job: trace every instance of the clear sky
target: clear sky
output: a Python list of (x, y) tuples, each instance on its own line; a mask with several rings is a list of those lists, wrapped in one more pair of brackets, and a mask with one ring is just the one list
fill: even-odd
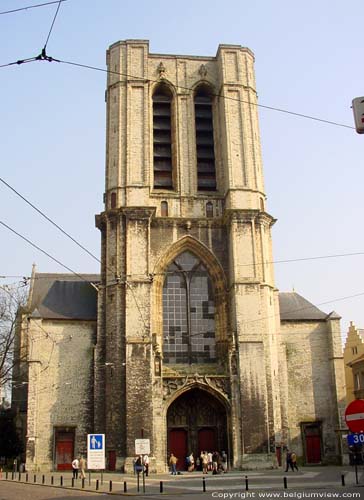
[[(219, 43), (237, 44), (248, 47), (255, 53), (257, 86), (260, 104), (279, 108), (353, 126), (351, 99), (364, 95), (363, 36), (364, 4), (363, 0), (307, 0), (303, 2), (292, 0), (225, 0), (186, 0), (182, 2), (155, 0), (68, 0), (62, 3), (47, 45), (47, 54), (57, 59), (105, 68), (105, 50), (113, 42), (130, 38), (150, 39), (150, 52), (215, 56)], [(363, 255), (277, 263), (275, 267), (276, 285), (282, 291), (295, 290), (326, 312), (337, 311), (342, 317), (343, 337), (351, 320), (364, 328), (364, 236), (363, 223), (364, 137), (352, 130), (261, 108), (259, 112), (268, 212), (278, 220), (273, 229), (273, 247), (275, 261), (363, 252)], [(34, 62), (0, 68), (1, 83), (0, 102), (1, 177), (36, 205), (98, 257), (101, 237), (94, 225), (94, 215), (103, 210), (105, 142), (105, 98), (106, 74), (55, 62)], [(0, 182), (0, 219), (78, 273), (99, 272), (99, 265), (37, 214)], [(0, 16), (0, 65), (37, 56), (45, 44), (57, 6), (52, 5)], [(66, 272), (63, 268), (36, 250), (0, 225), (0, 276), (30, 275), (32, 263), (36, 263), (39, 272)], [(40, 3), (47, 0), (0, 0), (0, 12)], [(1, 282), (15, 282), (16, 277)]]

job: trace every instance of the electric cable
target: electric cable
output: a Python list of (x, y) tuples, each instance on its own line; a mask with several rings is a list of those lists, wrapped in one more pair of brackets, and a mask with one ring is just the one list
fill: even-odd
[(5, 11), (0, 12), (0, 15), (8, 14), (17, 12), (31, 9), (39, 7), (47, 6), (52, 4), (59, 3), (67, 1), (68, 0), (55, 0), (51, 1), (39, 4), (35, 4), (28, 6), (11, 10)]
[(44, 54), (51, 34), (57, 17), (60, 8), (61, 2), (63, 0), (59, 0), (58, 3), (57, 9), (52, 22), (51, 25), (47, 38), (45, 44), (43, 48)]
[(69, 267), (57, 259), (27, 238), (18, 232), (2, 221), (0, 219), (0, 224), (19, 237), (35, 248), (54, 261), (62, 267), (66, 269), (73, 274), (78, 277), (83, 281), (87, 282), (96, 289), (96, 285), (92, 282), (87, 279), (85, 279), (85, 277), (73, 270)]

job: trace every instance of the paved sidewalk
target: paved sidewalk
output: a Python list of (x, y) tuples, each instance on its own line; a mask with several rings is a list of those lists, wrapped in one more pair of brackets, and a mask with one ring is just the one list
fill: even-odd
[[(292, 489), (308, 489), (313, 488), (317, 489), (334, 487), (339, 489), (356, 485), (356, 478), (355, 469), (350, 466), (320, 466), (316, 467), (303, 467), (297, 472), (286, 472), (282, 469), (258, 471), (231, 471), (226, 474), (214, 475), (204, 475), (200, 472), (186, 473), (175, 476), (168, 474), (151, 474), (143, 479), (143, 475), (139, 475), (139, 490), (137, 475), (106, 472), (102, 474), (98, 472), (87, 473), (84, 483), (81, 479), (72, 481), (72, 473), (67, 471), (50, 473), (8, 473), (8, 481), (18, 482), (67, 488), (99, 493), (114, 493), (131, 495), (142, 494), (160, 494), (162, 488), (163, 493), (176, 494), (186, 494), (207, 491), (243, 491), (248, 486), (249, 490)], [(362, 465), (358, 469), (358, 484), (364, 486), (364, 469)], [(6, 474), (2, 473), (2, 480), (6, 480)]]

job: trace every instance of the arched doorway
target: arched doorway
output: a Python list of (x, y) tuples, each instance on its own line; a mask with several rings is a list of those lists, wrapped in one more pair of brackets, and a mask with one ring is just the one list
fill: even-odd
[(200, 456), (201, 451), (225, 451), (228, 455), (227, 416), (226, 410), (223, 404), (215, 397), (204, 390), (194, 388), (180, 395), (170, 406), (167, 413), (168, 451), (168, 457), (171, 452), (178, 458), (177, 470), (186, 470), (186, 456), (193, 452), (195, 458)]

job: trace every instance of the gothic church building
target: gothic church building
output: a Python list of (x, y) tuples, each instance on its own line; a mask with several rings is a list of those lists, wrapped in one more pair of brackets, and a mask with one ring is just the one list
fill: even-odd
[(103, 212), (96, 216), (96, 225), (101, 234), (101, 275), (84, 275), (84, 281), (75, 275), (33, 273), (28, 303), (21, 312), (15, 352), (24, 359), (14, 374), (13, 402), (26, 446), (27, 470), (68, 469), (73, 456), (86, 452), (87, 433), (105, 433), (107, 466), (111, 470), (131, 470), (136, 438), (150, 440), (151, 471), (165, 471), (171, 451), (179, 458), (178, 467), (184, 468), (186, 454), (226, 450), (231, 468), (275, 467), (285, 447), (292, 447), (304, 463), (336, 463), (340, 461), (340, 413), (346, 401), (339, 318), (335, 313), (326, 314), (296, 293), (278, 293), (274, 280), (271, 229), (275, 221), (267, 210), (259, 135), (253, 52), (238, 45), (220, 45), (215, 57), (152, 54), (146, 40), (126, 40), (115, 43), (108, 49), (106, 182)]

